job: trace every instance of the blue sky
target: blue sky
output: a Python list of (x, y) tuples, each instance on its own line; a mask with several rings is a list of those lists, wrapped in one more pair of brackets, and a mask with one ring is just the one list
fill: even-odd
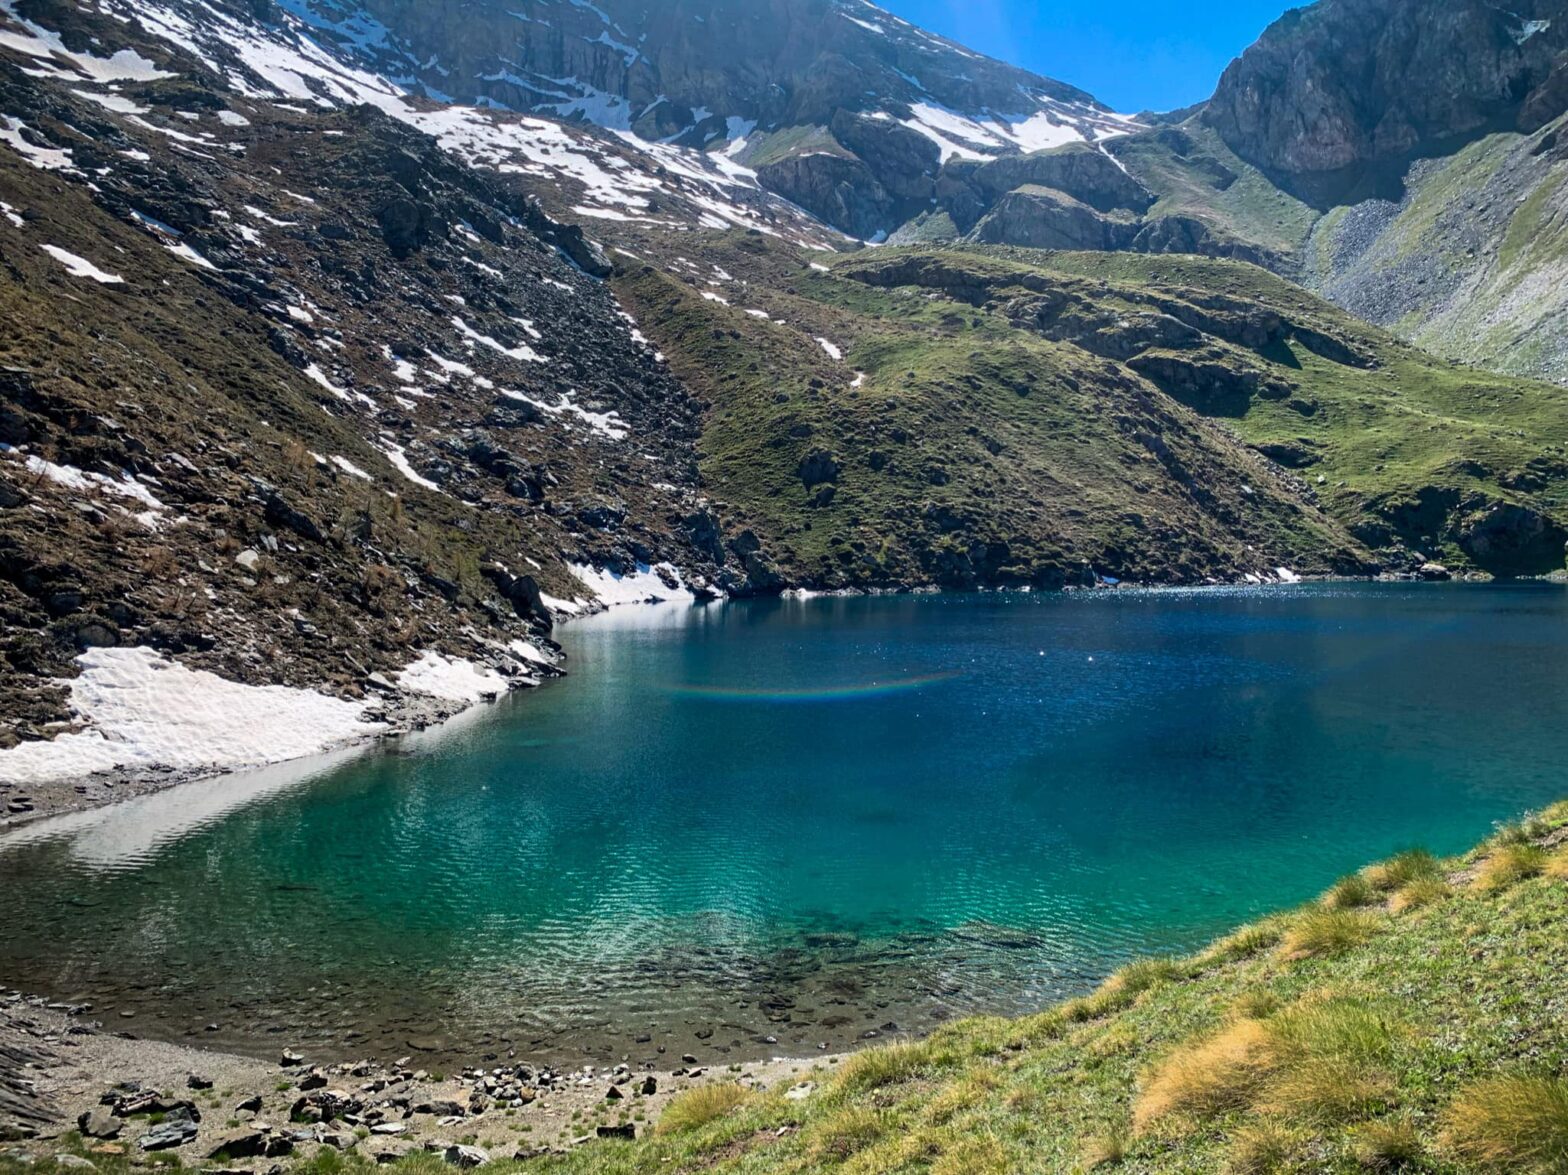
[(987, 54), (1085, 89), (1119, 112), (1173, 109), (1209, 98), (1222, 70), (1280, 14), (1306, 0), (1188, 0), (1185, 4), (1164, 0), (876, 0), (882, 7), (907, 20)]

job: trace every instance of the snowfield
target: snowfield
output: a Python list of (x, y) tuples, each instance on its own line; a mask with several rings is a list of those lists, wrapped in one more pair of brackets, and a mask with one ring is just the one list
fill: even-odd
[(87, 728), (46, 742), (25, 743), (0, 753), (0, 782), (25, 785), (75, 778), (118, 768), (134, 769), (219, 770), (298, 758), (381, 732), (384, 725), (363, 720), (365, 705), (289, 687), (244, 685), (180, 665), (149, 648), (89, 650), (78, 658), (83, 673), (69, 683), (71, 705)]

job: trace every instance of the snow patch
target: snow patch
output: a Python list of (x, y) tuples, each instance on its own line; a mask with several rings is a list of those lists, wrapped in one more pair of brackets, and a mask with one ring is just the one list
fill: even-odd
[(438, 484), (420, 475), (411, 465), (406, 456), (406, 450), (388, 439), (383, 438), (384, 447), (383, 452), (391, 465), (409, 481), (426, 489), (437, 492), (444, 492)]
[(149, 648), (89, 650), (77, 659), (83, 673), (69, 682), (71, 706), (90, 729), (0, 751), (0, 782), (35, 784), (120, 768), (220, 769), (276, 762), (308, 755), (384, 730), (383, 724), (363, 721), (365, 707), (307, 690), (238, 684), (204, 671), (193, 671)]
[(90, 279), (101, 284), (110, 285), (123, 284), (123, 277), (103, 270), (91, 262), (75, 254), (53, 245), (42, 245), (41, 249), (64, 265), (68, 273), (73, 277)]
[(27, 129), (26, 124), (9, 116), (0, 115), (0, 140), (22, 155), (27, 162), (40, 170), (55, 171), (75, 171), (70, 150), (39, 147), (28, 141), (24, 134)]
[(448, 658), (433, 650), (428, 650), (397, 676), (396, 683), (400, 689), (447, 700), (474, 703), (503, 694), (507, 691), (507, 682), (495, 670), (466, 660)]
[(339, 455), (332, 455), (330, 459), (333, 465), (346, 474), (367, 481), (375, 480), (372, 475), (356, 465), (348, 459)]
[[(568, 565), (568, 570), (607, 606), (673, 601), (695, 601), (695, 596), (681, 584), (679, 573), (668, 562), (654, 566), (639, 563), (634, 572), (627, 574), (615, 572), (607, 569), (599, 570), (587, 565)], [(668, 586), (658, 572), (663, 572), (678, 585), (673, 588)]]

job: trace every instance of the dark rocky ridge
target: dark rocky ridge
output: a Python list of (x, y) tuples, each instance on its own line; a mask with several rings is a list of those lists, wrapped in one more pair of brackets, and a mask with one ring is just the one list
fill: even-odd
[[(1078, 89), (971, 52), (912, 26), (861, 0), (679, 0), (655, 6), (636, 0), (608, 0), (602, 5), (569, 4), (566, 0), (412, 4), (372, 0), (350, 7), (335, 0), (301, 0), (288, 6), (346, 52), (393, 76), (412, 78), (430, 94), (585, 120), (646, 139), (705, 149), (744, 139), (761, 183), (837, 228), (862, 239), (888, 233), (929, 206), (937, 191), (943, 154), (933, 136), (903, 126), (915, 104), (931, 104), (977, 122), (971, 139), (953, 136), (983, 156), (1021, 152), (995, 122), (1045, 113), (1086, 139), (1123, 128), (1102, 105)], [(367, 43), (365, 28), (376, 28), (379, 41)]]
[(1202, 116), (1241, 157), (1255, 164), (1276, 181), (1323, 208), (1396, 189), (1410, 158), (1451, 152), (1455, 146), (1500, 128), (1531, 133), (1562, 114), (1568, 99), (1564, 54), (1568, 47), (1568, 5), (1561, 0), (1520, 0), (1503, 7), (1480, 0), (1324, 0), (1286, 14), (1226, 71)]

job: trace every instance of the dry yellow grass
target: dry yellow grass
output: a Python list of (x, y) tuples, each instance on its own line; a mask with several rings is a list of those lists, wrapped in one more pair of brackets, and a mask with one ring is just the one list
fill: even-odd
[(1262, 1088), (1272, 1064), (1272, 1043), (1267, 1026), (1256, 1020), (1239, 1020), (1200, 1042), (1180, 1048), (1163, 1062), (1148, 1079), (1134, 1107), (1133, 1124), (1136, 1132), (1143, 1133), (1157, 1122), (1171, 1116), (1202, 1118), (1247, 1107)]
[(1401, 887), (1390, 900), (1389, 906), (1391, 913), (1398, 914), (1432, 905), (1448, 896), (1451, 891), (1446, 881), (1439, 877), (1429, 877), (1412, 880)]
[(1541, 875), (1550, 860), (1545, 850), (1533, 844), (1506, 844), (1497, 848), (1478, 868), (1475, 885), (1484, 891), (1494, 892), (1508, 888), (1520, 882)]
[(1533, 1175), (1568, 1172), (1568, 1082), (1557, 1078), (1515, 1076), (1489, 1079), (1469, 1086), (1457, 1096), (1445, 1115), (1444, 1143), (1457, 1158), (1484, 1170)]
[(1568, 850), (1562, 850), (1554, 854), (1548, 861), (1544, 870), (1544, 875), (1553, 879), (1568, 880)]
[(696, 1087), (677, 1095), (666, 1107), (656, 1126), (656, 1134), (665, 1135), (697, 1129), (723, 1117), (750, 1100), (755, 1095), (749, 1090), (734, 1083), (718, 1083)]
[(1325, 995), (1291, 1005), (1267, 1019), (1237, 1019), (1220, 1031), (1178, 1048), (1148, 1077), (1134, 1106), (1133, 1125), (1140, 1135), (1168, 1117), (1190, 1122), (1247, 1109), (1269, 1114), (1297, 1125), (1321, 1125), (1358, 1120), (1382, 1112), (1392, 1100), (1393, 1082), (1387, 1067), (1391, 1044), (1391, 1031), (1378, 1009), (1355, 996)]

